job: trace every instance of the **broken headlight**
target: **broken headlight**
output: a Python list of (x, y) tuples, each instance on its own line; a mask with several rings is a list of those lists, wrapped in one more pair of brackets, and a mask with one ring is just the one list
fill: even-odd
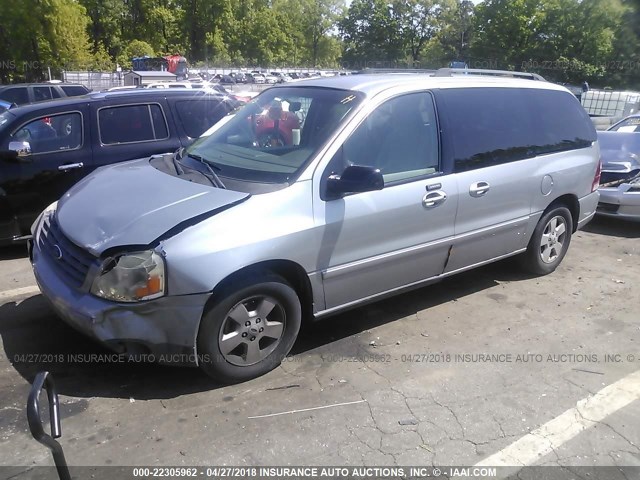
[(629, 190), (640, 191), (640, 178), (636, 178), (634, 181), (630, 182), (630, 185)]
[(165, 266), (163, 258), (154, 251), (143, 251), (139, 252), (127, 253), (107, 259), (104, 263), (100, 275), (96, 277), (91, 288), (91, 293), (105, 299), (120, 302), (134, 302), (161, 297), (165, 294)]

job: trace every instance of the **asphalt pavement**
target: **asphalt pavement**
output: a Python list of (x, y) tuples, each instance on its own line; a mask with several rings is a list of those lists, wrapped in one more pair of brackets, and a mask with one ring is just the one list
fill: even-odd
[(24, 404), (36, 372), (52, 371), (60, 394), (63, 434), (60, 440), (70, 465), (84, 466), (280, 466), (284, 465), (345, 466), (507, 466), (520, 478), (542, 478), (540, 471), (521, 469), (525, 465), (549, 465), (552, 478), (635, 478), (618, 466), (640, 466), (640, 327), (638, 286), (640, 282), (640, 224), (598, 219), (574, 236), (567, 256), (557, 272), (545, 277), (529, 277), (519, 272), (513, 261), (505, 261), (468, 272), (427, 287), (305, 326), (291, 356), (277, 369), (263, 377), (235, 386), (217, 386), (197, 369), (167, 367), (117, 360), (111, 353), (59, 321), (38, 291), (22, 246), (0, 251), (0, 477), (28, 478), (34, 466), (53, 465), (49, 452), (29, 436)]

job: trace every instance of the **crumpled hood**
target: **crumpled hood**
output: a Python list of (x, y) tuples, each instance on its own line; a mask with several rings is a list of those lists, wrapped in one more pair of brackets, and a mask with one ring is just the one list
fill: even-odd
[(95, 255), (99, 255), (107, 249), (117, 246), (149, 244), (173, 228), (196, 217), (210, 214), (246, 200), (250, 194), (222, 189), (187, 181), (160, 171), (151, 166), (148, 158), (113, 165), (102, 168), (88, 176), (68, 191), (58, 202), (57, 219), (63, 232), (75, 243), (89, 250)]

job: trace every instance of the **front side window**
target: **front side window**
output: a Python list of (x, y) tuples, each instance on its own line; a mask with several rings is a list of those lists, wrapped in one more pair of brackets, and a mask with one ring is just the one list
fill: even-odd
[(220, 175), (245, 180), (279, 183), (286, 183), (303, 169), (314, 154), (344, 122), (365, 97), (360, 93), (346, 90), (312, 87), (286, 87), (268, 90), (257, 97), (236, 113), (234, 117), (208, 136), (197, 140), (186, 152), (191, 155), (200, 157), (219, 168)]
[(76, 149), (82, 146), (83, 131), (82, 124), (82, 115), (78, 112), (67, 113), (39, 118), (31, 121), (20, 128), (11, 136), (10, 141), (24, 141), (29, 142), (31, 148), (32, 154), (56, 152)]
[(379, 169), (383, 175), (386, 184), (431, 174), (437, 171), (439, 167), (438, 133), (434, 103), (430, 94), (422, 92), (399, 96), (387, 101), (375, 109), (358, 127), (345, 143), (341, 151), (343, 166), (356, 165), (370, 166)]
[(141, 104), (101, 108), (98, 113), (100, 137), (102, 144), (108, 145), (162, 140), (168, 138), (168, 131), (165, 117), (160, 106), (156, 104)]
[(542, 89), (496, 88), (468, 88), (464, 89), (444, 89), (439, 93), (446, 111), (448, 126), (453, 144), (455, 171), (460, 172), (531, 158), (541, 155), (590, 146), (596, 139), (595, 130), (587, 114), (574, 96), (567, 92)]

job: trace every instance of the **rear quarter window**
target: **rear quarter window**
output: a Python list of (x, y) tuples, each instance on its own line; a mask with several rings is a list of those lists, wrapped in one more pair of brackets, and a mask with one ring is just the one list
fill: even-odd
[(550, 153), (587, 147), (596, 140), (596, 131), (586, 112), (574, 96), (567, 92), (541, 89), (497, 88), (472, 88), (468, 89), (443, 89), (440, 93), (448, 125), (448, 131), (454, 154), (454, 169), (458, 172), (516, 161)]
[(62, 89), (67, 96), (79, 96), (84, 95), (88, 93), (88, 89), (82, 86), (61, 86)]

